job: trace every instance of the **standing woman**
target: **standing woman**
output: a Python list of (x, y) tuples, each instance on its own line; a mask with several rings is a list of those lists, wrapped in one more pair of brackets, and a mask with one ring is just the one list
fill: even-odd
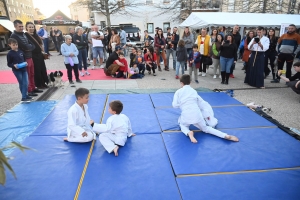
[[(72, 79), (72, 70), (74, 71), (76, 82), (81, 83), (83, 82), (79, 79), (78, 66), (78, 64), (79, 62), (77, 57), (78, 53), (79, 53), (77, 48), (72, 42), (72, 36), (68, 35), (66, 35), (65, 38), (65, 44), (64, 42), (61, 46), (61, 52), (64, 57), (64, 62), (67, 69), (68, 79), (70, 84), (74, 84), (73, 80)], [(71, 64), (69, 59), (71, 59), (73, 63), (73, 67)]]
[[(193, 51), (193, 47), (192, 49), (194, 42), (194, 37), (192, 33), (190, 31), (188, 27), (185, 27), (182, 39), (185, 43), (185, 47), (187, 50), (188, 55), (190, 55)], [(185, 72), (187, 69), (187, 63), (185, 63)]]
[(155, 71), (156, 66), (157, 68), (157, 62), (156, 64), (157, 58), (156, 52), (155, 54), (154, 52), (154, 48), (151, 46), (149, 46), (147, 50), (147, 52), (144, 56), (144, 58), (146, 65), (146, 69), (150, 75), (151, 73), (151, 69), (153, 72), (153, 76), (156, 76)]
[(214, 68), (214, 77), (213, 77), (214, 79), (217, 78), (217, 69), (219, 69), (219, 78), (221, 78), (221, 77), (220, 73), (221, 74), (220, 57), (220, 48), (223, 41), (223, 36), (220, 34), (217, 35), (217, 40), (213, 43), (212, 48), (212, 57)]
[[(83, 31), (83, 35), (87, 40), (88, 38), (88, 36), (91, 29), (90, 28), (86, 28), (84, 32)], [(87, 44), (86, 49), (87, 55), (88, 55), (89, 50), (89, 46)], [(87, 56), (87, 57), (88, 57), (89, 56)]]
[(218, 30), (216, 28), (212, 30), (211, 37), (211, 42), (213, 43), (217, 41)]
[(28, 40), (35, 45), (35, 49), (32, 52), (32, 58), (34, 65), (34, 78), (35, 84), (38, 89), (44, 89), (48, 87), (47, 85), (49, 81), (48, 79), (46, 65), (45, 67), (44, 57), (42, 53), (43, 49), (43, 43), (39, 36), (38, 36), (36, 32), (35, 25), (31, 22), (27, 22), (26, 25), (26, 30), (27, 32), (25, 34)]
[[(78, 64), (80, 75), (80, 76), (84, 76), (86, 73), (86, 75), (90, 75), (90, 74), (87, 70), (87, 53), (86, 49), (88, 45), (88, 43), (87, 38), (83, 36), (83, 28), (81, 27), (76, 27), (75, 30), (74, 39), (73, 37), (74, 44), (75, 44), (77, 48), (79, 53), (78, 54), (79, 66)], [(82, 72), (82, 65), (83, 63), (84, 67), (85, 72)]]
[(259, 88), (264, 88), (264, 64), (265, 60), (264, 55), (265, 55), (265, 51), (269, 49), (269, 45), (270, 45), (269, 39), (265, 36), (263, 34), (264, 27), (258, 27), (257, 30), (257, 37), (253, 38), (249, 44), (248, 43), (248, 48), (251, 52), (251, 55), (249, 61), (249, 79), (244, 81), (249, 84), (251, 86)]
[(111, 52), (114, 52), (115, 51), (115, 47), (120, 45), (120, 36), (119, 36), (117, 31), (116, 29), (112, 29), (111, 34), (112, 32), (112, 35), (109, 43), (109, 47), (111, 50)]
[(230, 34), (225, 36), (225, 40), (222, 43), (220, 49), (220, 58), (221, 72), (221, 76), (222, 80), (221, 84), (228, 84), (230, 74), (230, 70), (233, 63), (236, 63), (237, 59), (237, 47), (234, 41), (233, 35)]
[(154, 46), (156, 50), (157, 59), (158, 69), (160, 71), (161, 71), (160, 62), (160, 55), (163, 59), (165, 67), (164, 70), (169, 71), (168, 65), (167, 67), (166, 65), (167, 61), (166, 60), (166, 56), (165, 51), (166, 41), (163, 35), (163, 33), (162, 29), (158, 29), (157, 36), (155, 37), (155, 41)]
[[(112, 31), (110, 27), (107, 27), (106, 34), (107, 39), (108, 43), (110, 42), (112, 35)], [(110, 47), (109, 49), (109, 44), (107, 44), (106, 48), (107, 52), (109, 55), (109, 57), (112, 52)]]
[(248, 63), (250, 56), (251, 52), (248, 48), (248, 45), (254, 37), (255, 35), (254, 31), (249, 31), (244, 42), (244, 51), (242, 59), (242, 61), (246, 62), (245, 63), (245, 70), (246, 74), (244, 83), (247, 83), (249, 79), (249, 63)]
[(268, 61), (270, 61), (271, 68), (273, 79), (274, 81), (275, 79), (275, 74), (276, 72), (274, 70), (274, 62), (277, 55), (276, 46), (278, 41), (278, 37), (275, 36), (275, 29), (271, 28), (268, 33), (268, 37), (270, 41), (269, 49), (265, 52), (265, 67), (264, 71), (265, 73), (265, 78), (269, 75), (270, 71), (270, 69), (268, 67)]

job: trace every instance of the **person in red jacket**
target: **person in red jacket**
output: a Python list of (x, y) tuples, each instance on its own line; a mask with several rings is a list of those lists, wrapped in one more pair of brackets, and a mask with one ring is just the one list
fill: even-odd
[[(116, 78), (122, 78), (120, 77), (127, 78), (126, 73), (127, 75), (128, 67), (128, 66), (126, 58), (125, 59), (124, 54), (125, 53), (121, 52), (119, 54), (119, 62), (120, 62), (125, 66), (120, 66), (118, 71), (118, 75), (117, 73)], [(116, 64), (115, 61), (114, 64)]]
[(163, 33), (162, 29), (158, 29), (157, 36), (155, 36), (155, 41), (154, 46), (156, 50), (157, 58), (157, 60), (158, 70), (161, 71), (160, 62), (160, 55), (163, 58), (165, 67), (164, 69), (167, 71), (169, 71), (169, 67), (167, 65), (166, 55), (165, 53), (166, 41), (163, 35)]
[(152, 46), (150, 46), (147, 48), (147, 52), (144, 56), (144, 58), (146, 65), (146, 69), (150, 75), (151, 73), (151, 69), (153, 72), (153, 76), (156, 76), (155, 71), (155, 70), (157, 67), (157, 56), (158, 58), (160, 57), (155, 54), (157, 53), (154, 53), (154, 50)]

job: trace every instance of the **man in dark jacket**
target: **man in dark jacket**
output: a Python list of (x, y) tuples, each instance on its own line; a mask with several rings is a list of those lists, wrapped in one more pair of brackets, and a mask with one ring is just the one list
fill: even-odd
[(176, 67), (176, 52), (177, 46), (179, 39), (179, 35), (175, 33), (177, 33), (177, 27), (174, 27), (173, 29), (173, 33), (170, 32), (171, 28), (168, 28), (167, 41), (167, 46), (166, 50), (167, 56), (167, 66), (165, 70), (167, 70), (168, 71), (170, 66), (169, 63), (170, 54), (172, 54), (173, 62), (173, 68), (175, 71)]
[(28, 95), (31, 96), (36, 96), (38, 95), (34, 93), (39, 93), (44, 91), (36, 89), (34, 79), (34, 66), (32, 58), (32, 52), (35, 48), (34, 44), (31, 44), (27, 37), (26, 36), (23, 31), (24, 27), (22, 21), (18, 20), (16, 20), (12, 23), (14, 23), (15, 31), (12, 33), (11, 38), (13, 38), (17, 40), (19, 49), (23, 51), (25, 56), (26, 62), (28, 63), (27, 67), (28, 79), (29, 84), (28, 85)]
[[(239, 32), (239, 26), (237, 25), (236, 24), (233, 28), (232, 32), (230, 33), (233, 35), (234, 41), (237, 47), (239, 47), (241, 40), (241, 36)], [(233, 71), (235, 67), (235, 63), (233, 63), (232, 67), (231, 65), (230, 76), (232, 78), (234, 78)]]

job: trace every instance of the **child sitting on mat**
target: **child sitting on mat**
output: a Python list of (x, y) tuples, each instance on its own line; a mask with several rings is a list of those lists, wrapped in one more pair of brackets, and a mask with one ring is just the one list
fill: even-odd
[(181, 108), (181, 115), (178, 120), (180, 127), (182, 132), (189, 137), (192, 143), (198, 143), (194, 136), (194, 132), (189, 130), (189, 126), (192, 124), (198, 128), (205, 133), (209, 133), (228, 140), (235, 141), (235, 142), (239, 141), (237, 137), (224, 133), (211, 127), (207, 125), (205, 120), (202, 114), (203, 113), (207, 112), (207, 104), (204, 103), (204, 101), (190, 85), (191, 80), (189, 75), (184, 74), (180, 79), (180, 84), (183, 87), (175, 92), (172, 104), (174, 108)]
[(92, 130), (92, 126), (94, 126), (94, 121), (90, 119), (89, 113), (88, 112), (88, 108), (87, 104), (89, 100), (89, 90), (85, 88), (78, 88), (75, 92), (76, 102), (69, 108), (68, 113), (67, 138), (64, 138), (64, 141), (73, 142), (89, 142), (96, 138), (95, 134)]
[(136, 135), (132, 133), (131, 124), (129, 119), (126, 115), (122, 114), (121, 113), (123, 109), (123, 105), (121, 101), (116, 100), (109, 103), (109, 113), (113, 115), (111, 116), (107, 119), (106, 124), (95, 124), (93, 128), (93, 130), (99, 133), (101, 133), (99, 137), (100, 142), (108, 152), (109, 153), (114, 152), (115, 156), (118, 156), (118, 152), (119, 146), (124, 146), (127, 140), (127, 137), (131, 137)]

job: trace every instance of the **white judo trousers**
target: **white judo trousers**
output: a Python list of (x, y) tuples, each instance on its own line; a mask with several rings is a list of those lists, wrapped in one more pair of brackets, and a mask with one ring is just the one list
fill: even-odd
[(127, 140), (127, 137), (130, 137), (132, 134), (131, 124), (129, 119), (126, 115), (122, 114), (117, 114), (110, 116), (107, 120), (106, 124), (95, 124), (93, 128), (95, 132), (101, 133), (99, 136), (99, 140), (100, 142), (107, 151), (109, 153), (111, 153), (117, 146), (124, 146)]
[(181, 108), (181, 115), (178, 120), (180, 127), (182, 132), (187, 136), (190, 131), (189, 126), (194, 125), (202, 131), (219, 137), (224, 138), (227, 134), (213, 128), (211, 128), (216, 126), (218, 122), (216, 118), (214, 118), (213, 111), (210, 105), (200, 97), (194, 89), (189, 86), (191, 85), (185, 85), (180, 89), (175, 92), (172, 104), (174, 108)]
[[(68, 120), (67, 133), (68, 133), (67, 137), (69, 142), (78, 142), (80, 143), (89, 142), (96, 138), (95, 134), (92, 130), (92, 128), (90, 124), (90, 117), (88, 111), (88, 107), (85, 103), (83, 106), (84, 106), (84, 110), (75, 102), (76, 103), (72, 105), (68, 111)], [(88, 136), (84, 137), (83, 138), (82, 134), (86, 131), (87, 135)]]

